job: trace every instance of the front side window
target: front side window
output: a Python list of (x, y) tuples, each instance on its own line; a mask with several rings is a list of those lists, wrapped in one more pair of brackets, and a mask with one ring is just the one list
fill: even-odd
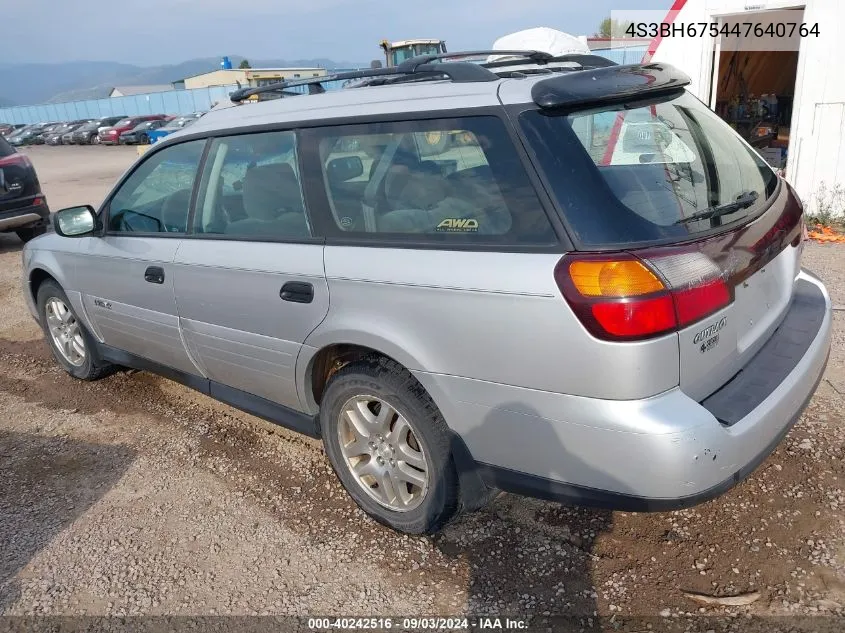
[(246, 238), (277, 239), (284, 240), (310, 237), (310, 231), (305, 211), (297, 164), (296, 135), (292, 132), (270, 132), (217, 138), (212, 142), (202, 180), (194, 225), (194, 233)]
[(493, 115), (468, 118), (372, 124), (311, 130), (319, 155), (320, 168), (331, 217), (325, 229), (327, 235), (453, 243), (548, 245), (556, 243), (556, 236), (502, 121)]
[(109, 202), (108, 232), (125, 233), (186, 233), (191, 195), (205, 143), (202, 139), (172, 146), (154, 153), (135, 170), (123, 184)]
[(776, 189), (777, 179), (771, 168), (739, 139), (736, 133), (695, 97), (686, 93), (642, 103), (608, 106), (561, 116), (534, 110), (520, 114), (520, 125), (578, 241), (587, 246), (625, 246), (687, 239), (748, 218), (764, 209)]

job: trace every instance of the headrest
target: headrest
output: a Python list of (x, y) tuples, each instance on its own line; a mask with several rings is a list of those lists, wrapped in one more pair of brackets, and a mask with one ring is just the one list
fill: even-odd
[(299, 182), (292, 167), (286, 163), (275, 163), (253, 167), (247, 170), (243, 185), (243, 200), (245, 213), (251, 218), (265, 220), (275, 219), (281, 212), (303, 212), (303, 207)]

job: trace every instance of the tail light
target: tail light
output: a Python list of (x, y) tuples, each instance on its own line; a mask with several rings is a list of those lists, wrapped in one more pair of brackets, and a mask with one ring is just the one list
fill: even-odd
[(712, 314), (733, 302), (732, 288), (724, 280), (721, 269), (703, 252), (680, 250), (676, 252), (641, 251), (636, 253), (592, 254), (568, 254), (555, 267), (555, 279), (566, 300), (585, 327), (597, 338), (618, 341), (643, 340), (679, 330)]
[(25, 168), (31, 167), (31, 163), (27, 156), (18, 153), (14, 153), (8, 156), (0, 158), (0, 167), (15, 166), (21, 166)]

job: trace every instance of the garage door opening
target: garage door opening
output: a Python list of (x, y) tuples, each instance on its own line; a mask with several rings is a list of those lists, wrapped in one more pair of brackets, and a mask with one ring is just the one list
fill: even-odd
[[(798, 43), (790, 50), (765, 51), (751, 50), (730, 50), (724, 35), (716, 52), (718, 58), (712, 86), (715, 96), (715, 111), (754, 147), (774, 168), (785, 170), (790, 142), (790, 130), (799, 58)], [(736, 24), (742, 28), (743, 23), (765, 24), (776, 21), (784, 12), (758, 12), (723, 18), (722, 23), (729, 28)], [(795, 11), (795, 20), (800, 24), (804, 11)]]

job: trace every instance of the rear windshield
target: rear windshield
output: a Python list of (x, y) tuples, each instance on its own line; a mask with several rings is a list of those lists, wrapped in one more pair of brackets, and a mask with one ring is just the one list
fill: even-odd
[(735, 134), (732, 129), (696, 98), (686, 92), (674, 98), (606, 107), (556, 116), (535, 110), (521, 114), (520, 125), (579, 244), (590, 247), (624, 246), (683, 240), (717, 231), (722, 226), (740, 222), (762, 211), (777, 188), (777, 177), (771, 168)]
[(4, 138), (0, 137), (0, 158), (4, 158), (16, 152), (14, 149)]

